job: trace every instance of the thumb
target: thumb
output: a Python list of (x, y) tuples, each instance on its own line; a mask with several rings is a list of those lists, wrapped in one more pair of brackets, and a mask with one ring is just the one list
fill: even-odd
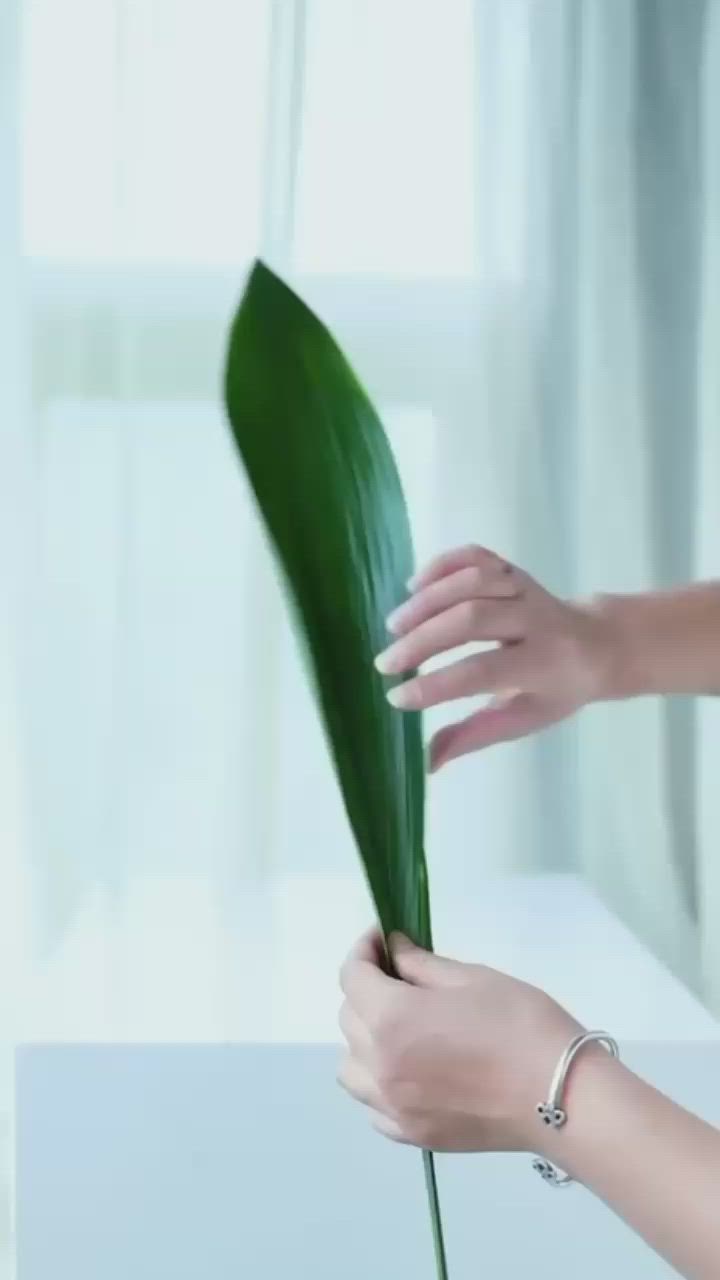
[(460, 722), (447, 726), (436, 734), (430, 746), (429, 759), (430, 772), (435, 772), (451, 760), (474, 751), (480, 750), (496, 744), (520, 738), (542, 727), (544, 720), (542, 708), (532, 696), (524, 693), (516, 693), (505, 697), (493, 699), (489, 704)]
[(464, 980), (463, 966), (456, 962), (416, 946), (410, 939), (399, 933), (393, 933), (389, 940), (390, 952), (397, 976), (415, 986), (431, 988), (460, 986)]

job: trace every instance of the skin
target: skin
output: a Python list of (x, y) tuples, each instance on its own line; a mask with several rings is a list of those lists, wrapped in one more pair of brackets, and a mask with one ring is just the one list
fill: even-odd
[(437, 769), (455, 757), (504, 741), (519, 738), (563, 720), (591, 702), (651, 694), (720, 692), (720, 583), (708, 582), (668, 591), (625, 596), (600, 596), (588, 601), (565, 601), (552, 595), (527, 574), (485, 549), (467, 546), (438, 558), (412, 582), (410, 599), (387, 619), (394, 642), (375, 660), (379, 671), (400, 677), (421, 663), (469, 643), (488, 642), (496, 646), (398, 684), (387, 696), (398, 709), (422, 709), (474, 695), (490, 695), (490, 703), (466, 719), (442, 729), (431, 742), (431, 768)]
[(461, 964), (423, 951), (397, 936), (390, 943), (398, 980), (384, 973), (384, 944), (374, 931), (358, 943), (343, 966), (341, 982), (345, 995), (339, 1021), (348, 1046), (339, 1071), (339, 1083), (368, 1109), (373, 1127), (392, 1141), (440, 1151), (533, 1151), (557, 1164), (601, 1198), (681, 1274), (693, 1280), (716, 1280), (720, 1272), (720, 1133), (645, 1083), (597, 1045), (584, 1050), (571, 1069), (564, 1101), (569, 1120), (561, 1130), (547, 1129), (535, 1113), (536, 1104), (545, 1099), (552, 1072), (561, 1053), (580, 1028), (565, 1010), (541, 991), (483, 966)]
[[(562, 1051), (582, 1027), (546, 993), (484, 966), (462, 964), (424, 952), (399, 936), (389, 940), (397, 978), (387, 976), (384, 942), (375, 931), (360, 939), (343, 966), (340, 1024), (348, 1048), (339, 1071), (340, 1084), (368, 1109), (373, 1126), (393, 1141), (441, 1151), (531, 1151), (548, 1158), (592, 1190), (683, 1275), (694, 1280), (717, 1280), (720, 1270), (720, 1133), (649, 1086), (597, 1045), (584, 1050), (571, 1069), (565, 1099), (569, 1122), (560, 1130), (546, 1128), (535, 1114)], [(475, 694), (490, 695), (491, 702), (468, 718), (441, 730), (431, 744), (431, 767), (437, 769), (457, 756), (555, 724), (593, 701), (661, 693), (710, 693), (720, 689), (720, 583), (699, 584), (669, 592), (568, 602), (552, 596), (526, 574), (483, 548), (466, 547), (439, 558), (411, 584), (411, 597), (387, 622), (394, 641), (376, 663), (381, 671), (400, 676), (433, 657), (474, 641), (491, 642), (496, 647), (404, 681), (388, 695), (399, 709), (426, 707)]]

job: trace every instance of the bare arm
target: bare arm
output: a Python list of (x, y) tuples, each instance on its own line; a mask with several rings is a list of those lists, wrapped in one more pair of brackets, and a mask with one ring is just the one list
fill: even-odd
[(716, 1280), (720, 1273), (720, 1132), (668, 1099), (600, 1049), (579, 1060), (568, 1089), (568, 1123), (564, 1130), (548, 1131), (544, 1153), (599, 1196), (681, 1274), (694, 1280)]
[(605, 624), (615, 656), (606, 668), (607, 682), (603, 692), (607, 698), (636, 696), (646, 694), (720, 694), (720, 582), (714, 581), (686, 586), (671, 590), (633, 595), (600, 597), (589, 607)]

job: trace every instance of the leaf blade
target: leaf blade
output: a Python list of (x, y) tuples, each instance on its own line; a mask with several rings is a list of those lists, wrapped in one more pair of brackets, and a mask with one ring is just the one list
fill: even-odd
[[(411, 533), (403, 492), (393, 455), (376, 411), (332, 335), (302, 300), (262, 263), (255, 263), (231, 328), (225, 373), (225, 403), (233, 434), (286, 583), (313, 680), (317, 701), (349, 820), (384, 934), (399, 929), (425, 948), (432, 945), (427, 869), (424, 851), (425, 768), (420, 715), (393, 711), (385, 698), (389, 681), (375, 670), (374, 657), (387, 643), (385, 618), (404, 599), (413, 564)], [(446, 1280), (447, 1272), (433, 1156), (427, 1151), (424, 1162), (439, 1280)]]
[[(388, 643), (384, 619), (404, 597), (413, 562), (409, 524), (397, 470), (377, 415), (333, 338), (302, 301), (263, 264), (255, 264), (231, 332), (226, 373), (226, 401), (233, 432), (292, 597), (345, 804), (385, 932), (400, 928), (425, 946), (431, 944), (423, 846), (425, 775), (420, 718), (416, 713), (400, 715), (388, 706), (385, 695), (389, 682), (375, 671), (372, 658)], [(345, 406), (341, 414), (328, 407), (340, 402)]]

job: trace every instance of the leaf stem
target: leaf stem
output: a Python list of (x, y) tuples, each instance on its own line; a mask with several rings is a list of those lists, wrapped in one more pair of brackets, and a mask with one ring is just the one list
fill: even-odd
[(429, 1204), (437, 1273), (438, 1280), (448, 1280), (448, 1272), (440, 1208), (434, 1157), (432, 1152), (423, 1150), (423, 1159), (427, 1192)]

